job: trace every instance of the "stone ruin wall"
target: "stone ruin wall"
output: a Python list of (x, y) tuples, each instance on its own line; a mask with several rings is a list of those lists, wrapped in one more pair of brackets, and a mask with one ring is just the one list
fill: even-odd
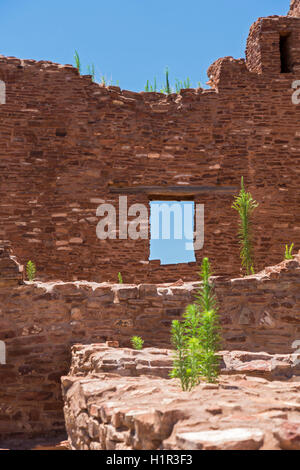
[[(247, 186), (260, 203), (256, 218), (255, 247), (258, 269), (281, 260), (285, 243), (294, 241), (297, 249), (300, 245), (299, 183), (300, 107), (291, 104), (292, 82), (299, 78), (298, 50), (292, 48), (290, 58), (295, 73), (280, 74), (279, 34), (291, 30), (296, 44), (300, 44), (300, 17), (260, 18), (251, 29), (247, 47), (247, 60), (220, 59), (208, 69), (212, 90), (183, 90), (180, 95), (163, 96), (156, 93), (135, 93), (112, 87), (104, 88), (92, 82), (90, 77), (80, 77), (72, 66), (0, 57), (0, 79), (6, 83), (6, 104), (0, 104), (0, 239), (10, 240), (6, 248), (0, 250), (0, 341), (6, 341), (7, 365), (0, 364), (0, 436), (42, 433), (64, 428), (60, 379), (69, 369), (71, 357), (70, 348), (75, 343), (89, 344), (112, 340), (128, 347), (131, 335), (138, 334), (144, 338), (146, 346), (169, 347), (171, 321), (180, 317), (186, 305), (192, 301), (197, 282), (164, 284), (181, 278), (185, 281), (196, 280), (196, 264), (161, 267), (157, 261), (148, 263), (149, 241), (112, 240), (101, 243), (96, 237), (96, 208), (101, 201), (117, 202), (119, 189), (136, 188), (129, 196), (129, 204), (139, 202), (148, 204), (149, 198), (162, 195), (140, 189), (155, 186), (175, 197), (169, 187), (180, 186), (238, 187), (241, 175), (245, 176)], [(271, 353), (293, 353), (293, 341), (299, 340), (299, 285), (300, 257), (284, 262), (253, 277), (241, 279), (231, 279), (239, 270), (240, 263), (236, 241), (236, 216), (230, 208), (235, 191), (224, 193), (206, 190), (193, 199), (205, 205), (205, 248), (196, 255), (198, 265), (205, 254), (210, 257), (216, 274), (228, 275), (216, 279), (216, 293), (219, 301), (225, 348), (232, 350), (265, 351)], [(30, 259), (37, 263), (39, 282), (24, 284), (21, 266)], [(99, 284), (104, 281), (115, 281), (120, 270), (126, 283), (135, 281), (133, 285)], [(14, 260), (9, 254), (9, 246), (13, 246)]]
[[(118, 341), (121, 347), (130, 347), (130, 338), (135, 334), (142, 336), (146, 347), (170, 348), (170, 329), (172, 320), (180, 318), (186, 306), (193, 301), (197, 283), (127, 285), (89, 283), (85, 281), (69, 283), (57, 282), (42, 283), (38, 282), (23, 284), (19, 265), (3, 250), (0, 259), (0, 340), (5, 341), (7, 357), (6, 364), (0, 365), (0, 438), (13, 435), (44, 433), (64, 429), (63, 408), (61, 395), (60, 378), (69, 371), (71, 356), (71, 346), (78, 343), (85, 344)], [(293, 343), (300, 338), (299, 316), (300, 306), (300, 255), (293, 260), (284, 262), (253, 277), (236, 279), (220, 278), (215, 280), (216, 292), (220, 309), (224, 349), (288, 354), (296, 352)]]
[(300, 4), (299, 0), (291, 0), (290, 6), (290, 10), (288, 14), (290, 16), (300, 17)]
[[(260, 18), (250, 29), (245, 60), (228, 57), (216, 61), (208, 71), (211, 90), (182, 90), (180, 94), (165, 96), (158, 93), (136, 93), (113, 87), (102, 87), (92, 82), (89, 76), (80, 77), (75, 67), (0, 56), (0, 79), (6, 83), (6, 104), (0, 104), (0, 238), (10, 240), (16, 254), (23, 264), (31, 258), (36, 262), (40, 279), (107, 281), (115, 282), (120, 270), (125, 282), (156, 282), (195, 279), (197, 268), (203, 256), (209, 256), (216, 274), (238, 275), (241, 270), (237, 242), (237, 215), (230, 207), (243, 174), (248, 188), (260, 203), (255, 219), (255, 253), (257, 270), (282, 260), (284, 244), (294, 242), (298, 250), (300, 246), (300, 126), (300, 106), (292, 104), (292, 82), (300, 79), (300, 51), (295, 45), (300, 44), (300, 18), (295, 16), (281, 17)], [(96, 209), (102, 201), (117, 204), (119, 194), (128, 194), (128, 203), (149, 203), (149, 199), (168, 194), (169, 199), (181, 198), (180, 188), (206, 187), (192, 195), (196, 203), (205, 203), (205, 249), (196, 252), (197, 263), (161, 267), (159, 261), (149, 261), (149, 240), (98, 240), (96, 236)], [(289, 51), (292, 73), (280, 73), (280, 34), (291, 32)], [(228, 192), (217, 192), (224, 187), (233, 188)], [(298, 7), (298, 1), (290, 13), (295, 15)]]

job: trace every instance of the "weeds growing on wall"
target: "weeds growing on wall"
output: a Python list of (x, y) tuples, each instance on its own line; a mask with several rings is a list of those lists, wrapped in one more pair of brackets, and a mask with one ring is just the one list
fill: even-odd
[[(183, 89), (192, 88), (192, 85), (190, 80), (188, 77), (186, 80), (182, 81), (178, 79), (175, 79), (175, 83), (174, 86), (171, 86), (170, 81), (168, 68), (166, 68), (165, 73), (165, 80), (164, 82), (158, 90), (156, 77), (155, 76), (153, 85), (151, 84), (149, 80), (147, 80), (145, 87), (145, 91), (148, 92), (158, 92), (166, 94), (176, 93), (179, 94), (182, 88)], [(200, 89), (201, 84), (199, 81), (197, 85)]]
[(102, 74), (100, 83), (104, 86), (111, 86), (113, 84), (112, 79), (113, 78), (108, 79), (104, 74), (103, 76)]
[[(171, 86), (170, 82), (169, 71), (166, 66), (165, 73), (165, 79), (163, 84), (158, 88), (156, 76), (154, 78), (153, 85), (148, 79), (144, 89), (147, 92), (159, 92), (164, 94), (168, 94), (175, 93), (179, 94), (182, 89), (192, 88), (192, 84), (188, 76), (186, 80), (180, 80), (176, 78), (175, 81), (174, 86)], [(82, 65), (81, 60), (79, 54), (77, 50), (75, 50), (74, 57), (75, 61), (75, 65), (79, 73), (82, 74)], [(87, 66), (87, 74), (91, 75), (93, 82), (96, 82), (96, 75), (95, 66), (92, 62), (92, 64)], [(105, 75), (101, 74), (99, 83), (105, 86), (109, 86), (113, 85), (112, 78), (108, 79)], [(200, 82), (198, 82), (197, 87), (200, 88), (202, 86)], [(119, 86), (119, 81), (117, 81), (115, 86)]]
[(217, 352), (220, 346), (219, 323), (216, 300), (213, 291), (213, 286), (210, 281), (211, 273), (210, 264), (208, 258), (204, 258), (202, 264), (200, 274), (202, 285), (199, 289), (195, 303), (188, 306), (185, 311), (182, 321), (176, 320), (172, 322), (171, 337), (176, 352), (171, 373), (171, 377), (180, 379), (181, 385), (183, 391), (191, 391), (195, 386), (199, 384), (201, 377), (205, 379), (210, 383), (215, 382), (219, 374), (219, 359)]
[(293, 259), (293, 252), (294, 244), (293, 242), (290, 246), (286, 245), (285, 246), (285, 260), (289, 260)]
[[(82, 75), (82, 65), (81, 60), (79, 54), (77, 50), (75, 50), (74, 57), (75, 61), (75, 65), (80, 75), (81, 73)], [(91, 63), (93, 64), (87, 66), (87, 74), (92, 76), (92, 82), (96, 82), (96, 72), (94, 63)], [(113, 84), (112, 77), (111, 79), (107, 79), (106, 75), (101, 75), (100, 78), (100, 83), (105, 86), (109, 86)], [(115, 85), (119, 86), (118, 80)]]
[(31, 260), (27, 262), (26, 269), (27, 278), (29, 281), (33, 281), (35, 277), (36, 271), (36, 267), (34, 263)]
[(119, 272), (118, 275), (118, 280), (119, 284), (123, 284), (123, 280), (121, 272)]
[(142, 350), (143, 348), (144, 341), (141, 337), (137, 336), (133, 336), (131, 339), (131, 342), (133, 349), (138, 350)]
[(157, 92), (158, 90), (157, 85), (157, 81), (155, 76), (153, 85), (151, 84), (149, 80), (147, 80), (145, 88), (146, 93), (147, 92)]
[(259, 205), (253, 198), (251, 194), (246, 192), (244, 185), (244, 180), (242, 176), (241, 183), (241, 189), (239, 195), (235, 197), (235, 200), (232, 206), (239, 214), (239, 232), (240, 252), (240, 256), (242, 263), (242, 267), (246, 272), (247, 275), (254, 274), (253, 253), (252, 243), (251, 222), (251, 217), (254, 211)]

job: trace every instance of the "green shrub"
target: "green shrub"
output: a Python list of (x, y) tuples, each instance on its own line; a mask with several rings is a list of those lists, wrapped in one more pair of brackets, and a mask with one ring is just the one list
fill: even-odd
[(294, 244), (293, 242), (290, 246), (286, 245), (285, 246), (285, 260), (289, 260), (293, 259), (293, 252)]
[[(173, 368), (170, 373), (170, 377), (175, 378), (179, 378), (181, 383), (182, 390), (185, 391), (190, 390), (190, 380), (189, 361), (186, 338), (185, 327), (183, 323), (175, 319), (172, 323), (171, 336), (171, 340), (176, 352), (173, 362)], [(198, 372), (197, 375), (198, 378)]]
[(36, 268), (35, 264), (31, 261), (28, 261), (27, 265), (26, 266), (26, 271), (27, 277), (29, 281), (33, 281), (35, 277), (36, 272)]
[(119, 272), (118, 275), (118, 280), (119, 284), (123, 284), (123, 280), (121, 272)]
[(208, 382), (211, 383), (215, 382), (219, 375), (220, 360), (218, 355), (216, 354), (219, 349), (220, 342), (219, 329), (219, 322), (218, 317), (215, 310), (203, 312), (201, 317), (200, 334), (201, 353), (200, 354), (200, 366), (201, 376), (205, 377)]
[(141, 337), (137, 336), (133, 336), (131, 339), (131, 342), (133, 349), (138, 350), (142, 350), (143, 348), (144, 341)]
[(199, 339), (201, 347), (200, 360), (200, 366), (201, 376), (205, 377), (208, 382), (214, 382), (217, 378), (219, 374), (219, 358), (216, 354), (220, 348), (221, 339), (219, 332), (220, 331), (219, 318), (217, 312), (217, 302), (213, 290), (213, 286), (210, 281), (212, 274), (208, 258), (204, 258), (202, 263), (200, 275), (202, 282), (202, 288), (196, 298), (196, 302), (201, 311), (199, 333)]
[(242, 176), (241, 183), (241, 189), (239, 195), (235, 197), (235, 200), (232, 206), (238, 213), (240, 218), (239, 225), (239, 239), (241, 248), (240, 249), (240, 257), (242, 262), (242, 266), (246, 271), (246, 275), (254, 274), (252, 241), (251, 226), (251, 217), (254, 211), (259, 205), (253, 198), (251, 194), (246, 192), (244, 186), (244, 181)]
[(188, 306), (184, 313), (182, 322), (176, 320), (172, 322), (171, 339), (176, 351), (173, 364), (173, 368), (170, 374), (172, 378), (179, 378), (181, 382), (182, 391), (191, 391), (200, 381), (201, 377), (205, 378), (208, 382), (214, 382), (217, 378), (219, 374), (219, 359), (217, 352), (220, 346), (220, 337), (219, 332), (220, 328), (215, 297), (213, 293), (213, 287), (209, 279), (211, 275), (209, 260), (205, 257), (202, 263), (200, 275), (202, 281), (202, 285), (199, 289), (195, 303)]

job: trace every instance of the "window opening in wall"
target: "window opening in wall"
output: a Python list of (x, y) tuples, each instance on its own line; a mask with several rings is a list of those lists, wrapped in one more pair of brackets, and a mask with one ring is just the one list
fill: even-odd
[(160, 260), (162, 265), (185, 263), (194, 262), (196, 261), (193, 245), (194, 231), (194, 201), (162, 200), (152, 200), (150, 203), (150, 260)]
[(280, 48), (281, 68), (281, 73), (292, 73), (291, 59), (290, 54), (290, 40), (291, 38), (289, 33), (282, 33), (284, 34), (280, 34)]

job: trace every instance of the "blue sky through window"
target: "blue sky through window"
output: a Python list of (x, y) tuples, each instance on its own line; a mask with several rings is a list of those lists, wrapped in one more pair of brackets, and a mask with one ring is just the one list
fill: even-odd
[(193, 242), (194, 220), (194, 201), (150, 201), (150, 260), (160, 260), (162, 265), (171, 264), (196, 262), (194, 250), (187, 250), (187, 244)]

